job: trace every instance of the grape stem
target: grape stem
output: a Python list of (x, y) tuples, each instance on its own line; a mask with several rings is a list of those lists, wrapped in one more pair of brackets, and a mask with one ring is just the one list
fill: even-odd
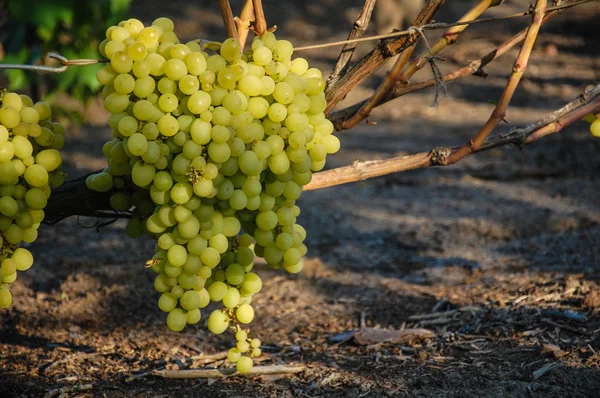
[(488, 120), (473, 139), (464, 145), (453, 151), (448, 160), (450, 164), (455, 163), (470, 153), (477, 150), (484, 142), (486, 138), (494, 129), (506, 116), (506, 111), (514, 93), (527, 67), (528, 61), (544, 18), (547, 6), (547, 0), (537, 0), (533, 12), (533, 17), (532, 22), (528, 29), (521, 49), (513, 66), (512, 72), (496, 106)]
[[(241, 375), (235, 368), (228, 368), (224, 369), (199, 369), (177, 370), (156, 370), (152, 372), (152, 375), (165, 378), (186, 379), (195, 379), (200, 378), (204, 379), (209, 378), (222, 378), (235, 375)], [(306, 366), (300, 365), (294, 366), (273, 365), (269, 366), (256, 366), (252, 367), (248, 375), (263, 375), (286, 374), (295, 374), (303, 372), (306, 368)]]
[(224, 23), (225, 25), (228, 37), (232, 38), (239, 39), (238, 31), (236, 25), (229, 0), (219, 0), (219, 5)]
[(255, 26), (254, 28), (257, 35), (262, 36), (267, 30), (267, 25), (265, 16), (262, 4), (262, 0), (252, 0), (253, 4), (255, 19)]
[(358, 43), (350, 40), (362, 37), (368, 27), (375, 4), (377, 0), (365, 0), (362, 11), (359, 16), (355, 21), (352, 29), (348, 36), (348, 40), (342, 49), (337, 60), (332, 72), (327, 81), (327, 86), (336, 82), (339, 78), (348, 68), (352, 57)]
[(236, 17), (235, 20), (239, 37), (240, 44), (243, 52), (250, 29), (251, 25), (255, 20), (255, 15), (254, 11), (253, 0), (247, 0), (240, 14), (240, 17)]
[[(459, 147), (438, 147), (427, 152), (423, 152), (401, 157), (397, 157), (384, 160), (364, 161), (357, 161), (352, 165), (314, 174), (311, 183), (304, 187), (304, 191), (324, 188), (364, 180), (397, 172), (436, 166), (451, 166), (450, 157)], [(515, 145), (520, 146), (531, 143), (542, 137), (559, 132), (565, 127), (570, 125), (581, 119), (586, 115), (600, 111), (600, 84), (585, 92), (561, 108), (536, 122), (524, 127), (512, 129), (506, 132), (489, 137), (478, 147), (467, 153), (468, 155), (507, 145)]]

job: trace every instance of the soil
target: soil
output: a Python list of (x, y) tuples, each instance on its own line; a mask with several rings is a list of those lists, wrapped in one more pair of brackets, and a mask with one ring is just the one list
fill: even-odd
[[(265, 288), (255, 299), (257, 317), (252, 328), (264, 343), (260, 365), (304, 365), (304, 372), (293, 375), (167, 380), (149, 374), (153, 370), (227, 366), (213, 355), (228, 349), (232, 336), (211, 336), (201, 323), (180, 333), (168, 332), (156, 302), (152, 273), (143, 267), (154, 247), (151, 239), (126, 239), (123, 220), (102, 226), (94, 219), (68, 219), (56, 225), (42, 227), (38, 241), (30, 246), (36, 260), (34, 267), (20, 275), (12, 290), (16, 301), (10, 309), (0, 312), (0, 396), (5, 397), (476, 397), (596, 397), (600, 388), (600, 179), (600, 141), (590, 136), (587, 123), (581, 122), (525, 148), (505, 148), (470, 157), (455, 166), (407, 172), (348, 185), (308, 192), (301, 199), (301, 223), (307, 228), (309, 252), (304, 272), (297, 276), (271, 271), (258, 262)], [(343, 146), (327, 167), (343, 166), (354, 161), (389, 157), (467, 141), (486, 120), (500, 94), (518, 50), (513, 50), (485, 69), (489, 78), (470, 77), (448, 85), (448, 96), (432, 109), (433, 91), (422, 92), (383, 106), (369, 119), (378, 125), (363, 125), (339, 135)], [(600, 79), (600, 36), (595, 34), (600, 6), (595, 3), (569, 11), (543, 28), (526, 73), (509, 109), (506, 127), (529, 124), (557, 108)], [(298, 45), (344, 38), (361, 2), (324, 0), (317, 2), (266, 2), (268, 21), (280, 25), (279, 33)], [(150, 22), (155, 16), (172, 16), (184, 37), (220, 37), (223, 33), (214, 1), (201, 8), (197, 2), (134, 1), (132, 14)], [(487, 53), (527, 23), (527, 19), (470, 27), (438, 63), (445, 72)], [(111, 136), (106, 126), (71, 127), (64, 154), (71, 176), (76, 177), (105, 166), (99, 146)], [(332, 49), (304, 53), (311, 63), (330, 71), (336, 55)], [(346, 100), (347, 105), (365, 97), (385, 75), (381, 72)], [(439, 20), (449, 20), (465, 10), (468, 2), (452, 2)], [(414, 338), (385, 340), (374, 329), (386, 329), (395, 338), (418, 327), (432, 332), (415, 331)], [(513, 13), (522, 2), (508, 1), (489, 14)], [(423, 71), (416, 79), (428, 78), (430, 71)]]

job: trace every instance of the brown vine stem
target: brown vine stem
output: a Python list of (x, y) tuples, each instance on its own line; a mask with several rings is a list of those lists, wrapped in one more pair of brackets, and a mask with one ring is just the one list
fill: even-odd
[[(200, 378), (204, 379), (209, 378), (222, 378), (235, 375), (239, 375), (235, 368), (230, 368), (226, 369), (199, 369), (177, 370), (156, 370), (152, 372), (152, 375), (165, 378), (188, 379), (195, 379)], [(296, 366), (272, 365), (270, 366), (253, 366), (249, 373), (248, 376), (259, 375), (294, 374), (303, 372), (307, 367), (302, 365)]]
[[(457, 70), (444, 75), (442, 79), (447, 82), (477, 73), (483, 74), (482, 68), (487, 65), (505, 53), (523, 40), (528, 30), (524, 29), (481, 58), (473, 61), (467, 65)], [(433, 86), (438, 83), (438, 79), (431, 79), (426, 81), (413, 83), (406, 85), (398, 85), (388, 92), (388, 94), (380, 101), (379, 105), (410, 93), (424, 89)], [(346, 119), (357, 112), (368, 100), (364, 100), (339, 111), (332, 113), (329, 117), (337, 131), (343, 130), (343, 124)], [(542, 24), (563, 12), (563, 10), (557, 10), (545, 15)]]
[[(401, 84), (406, 85), (414, 74), (428, 63), (428, 59), (437, 55), (447, 47), (455, 43), (459, 34), (466, 29), (469, 25), (455, 25), (457, 26), (450, 27), (443, 35), (431, 48), (426, 50), (418, 57), (413, 60), (403, 72), (398, 81)], [(505, 0), (482, 0), (460, 18), (458, 22), (463, 22), (475, 19), (485, 12), (488, 8), (500, 5)]]
[[(397, 157), (384, 160), (364, 161), (357, 161), (352, 165), (338, 168), (314, 174), (312, 181), (304, 187), (304, 191), (324, 188), (364, 180), (397, 172), (429, 167), (450, 165), (449, 157), (458, 147), (438, 147), (427, 152), (423, 152), (401, 157)], [(492, 136), (485, 140), (482, 145), (467, 154), (468, 155), (507, 145), (520, 145), (529, 144), (544, 136), (561, 131), (565, 127), (574, 123), (588, 114), (600, 111), (600, 84), (582, 94), (561, 108), (538, 121), (523, 128), (513, 129), (506, 132)]]
[(545, 14), (547, 4), (547, 0), (537, 0), (533, 15), (533, 20), (528, 30), (520, 51), (514, 64), (512, 73), (500, 98), (497, 105), (488, 120), (473, 139), (453, 152), (447, 160), (451, 163), (455, 163), (469, 153), (478, 149), (493, 130), (506, 116), (506, 110), (519, 83), (527, 67), (528, 60), (535, 42)]
[(242, 50), (244, 49), (247, 38), (250, 30), (251, 25), (255, 20), (254, 13), (253, 0), (246, 0), (246, 2), (239, 17), (234, 18), (236, 25)]
[(262, 0), (253, 0), (253, 5), (255, 16), (255, 31), (257, 35), (262, 36), (267, 30), (267, 24), (262, 4)]
[[(357, 44), (355, 41), (344, 45), (337, 60), (332, 72), (327, 81), (327, 86), (336, 82), (339, 78), (340, 74), (343, 74), (348, 68), (352, 57), (356, 48)], [(376, 0), (365, 0), (362, 11), (354, 23), (353, 28), (349, 34), (347, 39), (351, 40), (363, 36), (369, 24)]]
[(236, 25), (229, 0), (219, 0), (219, 5), (224, 23), (225, 25), (228, 37), (232, 38), (239, 39), (238, 31), (237, 30)]
[[(372, 96), (361, 107), (356, 113), (346, 119), (342, 124), (342, 129), (350, 129), (369, 116), (374, 108), (380, 104), (382, 100), (396, 84), (406, 84), (412, 75), (426, 64), (430, 58), (435, 56), (450, 44), (454, 43), (459, 33), (468, 27), (468, 25), (458, 25), (449, 29), (433, 47), (426, 46), (429, 48), (419, 57), (414, 60), (405, 68), (415, 47), (411, 46), (402, 53), (385, 79)], [(478, 4), (463, 16), (459, 21), (470, 20), (476, 18), (491, 6), (500, 4), (503, 0), (481, 0)]]
[[(412, 27), (406, 30), (394, 32), (391, 33), (337, 41), (297, 47), (293, 48), (295, 52), (339, 46), (345, 45), (349, 43), (355, 43), (406, 36), (413, 34)], [(443, 23), (439, 22), (426, 24), (419, 28), (424, 31), (429, 30), (446, 29), (455, 26), (494, 22), (517, 18), (531, 15), (533, 11), (527, 11), (525, 12), (497, 17), (482, 18), (460, 22), (448, 23)], [(579, 0), (547, 8), (547, 12), (559, 10), (564, 10), (587, 3), (600, 0)]]
[[(328, 103), (325, 113), (328, 114), (347, 94), (352, 89), (377, 70), (384, 64), (386, 60), (398, 54), (413, 44), (418, 36), (404, 36), (396, 39), (384, 40), (379, 43), (376, 48), (366, 55), (356, 64), (351, 68), (333, 84), (326, 88), (325, 92)], [(424, 7), (415, 19), (412, 25), (418, 27), (423, 25), (430, 21), (436, 14), (440, 7), (444, 4), (445, 0), (428, 0)]]
[(404, 68), (409, 60), (415, 48), (413, 44), (412, 46), (404, 50), (400, 55), (382, 83), (370, 99), (352, 116), (343, 122), (342, 127), (344, 129), (350, 129), (361, 121), (368, 117), (372, 111), (386, 94), (390, 91), (400, 77)]
[[(402, 171), (427, 167), (448, 165), (447, 158), (454, 148), (446, 147), (411, 155), (384, 160), (359, 162), (352, 165), (314, 174), (312, 182), (303, 188), (308, 191), (353, 182)], [(69, 181), (53, 191), (45, 209), (46, 217), (42, 223), (47, 224), (54, 224), (72, 216), (79, 216), (116, 219), (130, 217), (130, 212), (116, 212), (111, 209), (109, 201), (111, 193), (101, 193), (88, 190), (85, 183), (86, 175), (75, 180)], [(599, 112), (600, 84), (582, 94), (572, 101), (538, 121), (520, 129), (512, 129), (507, 132), (489, 137), (476, 152), (488, 150), (493, 148), (512, 144), (519, 145), (530, 143), (532, 139), (526, 140), (537, 131), (560, 119), (560, 130), (579, 119), (565, 116), (578, 109), (576, 116), (580, 119), (587, 114)], [(581, 109), (594, 101), (595, 106)], [(550, 134), (545, 129), (544, 135)]]

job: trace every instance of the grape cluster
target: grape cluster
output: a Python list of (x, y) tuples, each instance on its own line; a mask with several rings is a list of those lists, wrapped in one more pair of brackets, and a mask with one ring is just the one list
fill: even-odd
[(12, 304), (12, 295), (8, 286), (17, 279), (17, 271), (25, 271), (33, 265), (33, 256), (27, 249), (16, 247), (22, 242), (32, 243), (38, 236), (37, 230), (44, 217), (44, 210), (52, 189), (64, 183), (65, 174), (59, 169), (62, 159), (58, 151), (64, 145), (64, 128), (59, 124), (50, 121), (51, 113), (50, 107), (44, 102), (33, 103), (30, 97), (1, 90), (0, 95), (0, 308), (6, 308)]
[(244, 326), (253, 320), (252, 296), (262, 289), (261, 278), (252, 271), (255, 255), (263, 257), (271, 268), (297, 273), (302, 271), (306, 232), (295, 220), (301, 212), (296, 203), (304, 186), (310, 182), (313, 172), (323, 169), (327, 154), (336, 153), (340, 144), (323, 112), (326, 106), (322, 74), (301, 58), (291, 59), (293, 48), (290, 42), (278, 39), (270, 32), (254, 39), (251, 48), (243, 54), (238, 40), (228, 39), (211, 55), (195, 41), (182, 45), (173, 31), (173, 21), (161, 17), (147, 27), (134, 18), (108, 29), (99, 50), (111, 63), (98, 72), (97, 78), (102, 85), (106, 109), (112, 114), (109, 121), (114, 138), (102, 147), (109, 164), (105, 170), (88, 178), (88, 188), (112, 193), (110, 200), (114, 210), (134, 209), (127, 229), (130, 236), (138, 236), (145, 232), (157, 239), (155, 254), (147, 264), (158, 273), (154, 286), (161, 295), (158, 301), (159, 309), (168, 313), (167, 326), (175, 332), (202, 319), (200, 311), (212, 302), (221, 302), (223, 308), (212, 311), (207, 322), (211, 333), (220, 334), (229, 329), (235, 331), (237, 343), (227, 356), (243, 374), (251, 369), (253, 356), (260, 355), (260, 340), (249, 338)]

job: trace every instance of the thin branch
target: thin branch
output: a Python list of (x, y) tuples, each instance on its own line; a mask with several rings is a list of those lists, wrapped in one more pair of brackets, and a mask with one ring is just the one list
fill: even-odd
[[(366, 55), (333, 84), (328, 87), (325, 92), (328, 103), (325, 113), (328, 114), (352, 89), (377, 70), (384, 64), (386, 60), (398, 54), (411, 45), (416, 41), (418, 37), (414, 35), (409, 37), (405, 36), (396, 39), (384, 40), (379, 43), (376, 48)], [(429, 22), (436, 14), (440, 7), (444, 4), (445, 0), (428, 0), (424, 7), (415, 19), (412, 25), (419, 27)]]
[[(234, 368), (228, 368), (226, 369), (200, 369), (178, 370), (156, 370), (152, 372), (153, 375), (165, 378), (186, 379), (195, 379), (200, 378), (204, 379), (211, 378), (222, 378), (241, 374)], [(270, 366), (256, 366), (252, 367), (248, 375), (252, 376), (259, 375), (268, 375), (295, 374), (303, 372), (307, 367), (302, 365), (296, 366), (272, 365)]]
[[(336, 82), (340, 75), (344, 73), (348, 68), (352, 57), (357, 46), (357, 42), (348, 42), (342, 49), (331, 74), (328, 79), (327, 84), (328, 86)], [(351, 40), (363, 36), (369, 24), (374, 7), (376, 3), (376, 0), (365, 0), (363, 8), (359, 16), (354, 23), (353, 28), (349, 34), (347, 39)]]
[(342, 127), (344, 129), (349, 129), (351, 128), (369, 116), (371, 112), (395, 84), (401, 75), (403, 70), (410, 58), (414, 50), (415, 46), (413, 45), (402, 52), (396, 61), (394, 65), (382, 83), (370, 99), (351, 117), (343, 122)]
[[(405, 69), (406, 64), (414, 50), (414, 45), (403, 52), (398, 59), (386, 78), (369, 100), (353, 115), (345, 120), (342, 124), (342, 129), (349, 129), (368, 117), (374, 108), (380, 104), (383, 99), (397, 83), (406, 84), (412, 75), (426, 64), (430, 58), (435, 56), (450, 44), (454, 43), (459, 32), (463, 31), (469, 25), (461, 25), (450, 28), (432, 48), (427, 45), (427, 50), (419, 57), (412, 61), (410, 65)], [(482, 0), (458, 21), (470, 20), (479, 16), (493, 4), (497, 4), (497, 0)]]
[(262, 4), (262, 0), (253, 0), (253, 5), (255, 17), (255, 31), (257, 35), (262, 36), (267, 30), (267, 24)]
[(219, 0), (219, 5), (224, 23), (225, 25), (228, 37), (232, 38), (239, 39), (239, 37), (234, 18), (229, 0)]
[(454, 163), (469, 153), (478, 149), (493, 130), (505, 117), (507, 108), (518, 85), (527, 67), (528, 60), (542, 23), (546, 9), (547, 0), (537, 0), (534, 11), (533, 21), (528, 30), (521, 49), (513, 66), (513, 71), (499, 100), (497, 105), (488, 120), (473, 139), (466, 144), (454, 151), (449, 158), (449, 163)]
[[(455, 151), (457, 147), (439, 147), (427, 152), (423, 152), (406, 156), (374, 161), (356, 161), (353, 165), (338, 168), (314, 174), (312, 181), (302, 189), (305, 191), (324, 188), (364, 180), (397, 172), (436, 166), (446, 166), (452, 164), (449, 159), (450, 155)], [(558, 110), (536, 122), (523, 128), (512, 129), (507, 132), (489, 137), (481, 146), (466, 154), (468, 155), (489, 150), (498, 147), (509, 145), (522, 145), (529, 144), (542, 137), (557, 132), (581, 119), (588, 114), (600, 111), (600, 84), (584, 93)]]
[[(434, 57), (448, 46), (454, 44), (456, 41), (459, 33), (465, 30), (469, 25), (457, 25), (449, 28), (438, 41), (430, 48), (426, 50), (418, 57), (414, 59), (411, 63), (404, 71), (399, 79), (400, 84), (407, 84), (412, 76), (419, 70), (423, 68), (427, 64), (430, 57)], [(505, 0), (481, 0), (477, 4), (461, 17), (458, 22), (463, 22), (475, 19), (478, 17), (489, 8), (500, 4)]]
[(244, 48), (250, 29), (251, 25), (255, 20), (254, 13), (253, 0), (247, 0), (240, 14), (240, 17), (236, 17), (235, 20), (239, 37), (239, 39), (242, 49)]
[(89, 59), (80, 59), (70, 60), (59, 54), (51, 52), (47, 54), (48, 58), (57, 59), (62, 66), (25, 65), (21, 64), (0, 64), (0, 69), (12, 69), (27, 70), (45, 73), (61, 73), (67, 70), (68, 66), (81, 66), (92, 65), (94, 64), (108, 62), (107, 60)]
[[(505, 53), (523, 40), (526, 35), (528, 28), (521, 31), (484, 56), (457, 70), (444, 75), (443, 80), (447, 82), (473, 74), (478, 73), (484, 74), (481, 69)], [(433, 86), (438, 83), (438, 79), (432, 79), (422, 82), (418, 82), (406, 85), (399, 85), (395, 87), (380, 101), (378, 105), (385, 103), (401, 96)], [(358, 111), (368, 100), (367, 99), (336, 112), (332, 113), (329, 117), (337, 131), (343, 130), (344, 121)], [(558, 15), (564, 11), (564, 9), (554, 11), (545, 15), (542, 25), (553, 17)]]
[[(405, 30), (384, 34), (337, 41), (312, 45), (295, 47), (293, 52), (340, 46), (352, 43), (356, 43), (407, 36), (414, 34), (414, 25)], [(430, 30), (447, 29), (451, 27), (458, 26), (507, 20), (531, 15), (533, 11), (524, 12), (497, 17), (482, 18), (460, 22), (448, 23), (441, 23), (439, 22), (427, 24), (419, 27), (424, 31)], [(563, 10), (599, 0), (579, 0), (547, 8), (547, 12), (559, 10)]]

